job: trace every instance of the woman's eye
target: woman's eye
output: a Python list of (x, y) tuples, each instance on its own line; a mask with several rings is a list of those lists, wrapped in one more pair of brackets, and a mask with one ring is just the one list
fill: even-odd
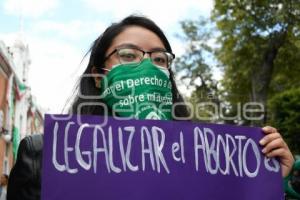
[(162, 57), (156, 57), (152, 60), (156, 63), (161, 64), (165, 64), (167, 62), (166, 58)]
[(120, 54), (119, 56), (122, 60), (129, 61), (135, 60), (137, 57), (135, 54), (131, 53), (126, 53), (124, 54)]

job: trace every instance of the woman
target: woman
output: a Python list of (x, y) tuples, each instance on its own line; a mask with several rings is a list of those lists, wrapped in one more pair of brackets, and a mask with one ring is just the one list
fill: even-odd
[[(107, 114), (105, 108), (97, 103), (104, 103), (108, 108), (109, 114), (115, 114), (119, 116), (126, 117), (133, 115), (137, 118), (144, 119), (150, 118), (163, 119), (174, 119), (183, 118), (188, 116), (188, 112), (179, 93), (175, 84), (172, 71), (170, 69), (170, 64), (174, 56), (170, 45), (164, 34), (156, 24), (150, 20), (144, 17), (134, 16), (130, 16), (119, 22), (110, 26), (105, 31), (92, 45), (89, 63), (80, 82), (79, 89), (79, 94), (73, 103), (71, 111), (78, 114), (84, 114), (103, 115)], [(12, 171), (10, 177), (8, 191), (8, 200), (13, 199), (40, 199), (40, 185), (42, 141), (41, 136), (36, 135), (24, 139), (20, 144), (17, 162)], [(168, 99), (164, 109), (154, 111), (150, 109), (145, 114), (134, 108), (129, 111), (127, 106), (122, 111), (122, 106), (125, 105), (125, 98), (128, 97), (128, 91), (122, 89), (118, 95), (113, 95), (106, 89), (115, 84), (119, 77), (123, 80), (127, 80), (138, 76), (142, 77), (147, 76), (147, 73), (153, 73), (171, 84), (171, 87), (165, 87), (165, 90), (160, 90), (162, 98)], [(288, 147), (276, 129), (271, 127), (264, 127), (263, 130), (266, 135), (260, 142), (264, 147), (262, 152), (271, 157), (279, 156), (282, 168), (282, 176), (284, 177), (288, 175), (292, 168), (294, 161), (293, 157)], [(158, 88), (152, 88), (144, 87), (142, 91), (134, 91), (137, 95), (159, 90)], [(182, 106), (171, 107), (177, 103)], [(133, 101), (140, 105), (138, 100)], [(173, 100), (170, 105), (169, 99)], [(115, 103), (119, 106), (114, 107)], [(155, 102), (149, 102), (155, 105)], [(174, 112), (170, 112), (173, 108)]]

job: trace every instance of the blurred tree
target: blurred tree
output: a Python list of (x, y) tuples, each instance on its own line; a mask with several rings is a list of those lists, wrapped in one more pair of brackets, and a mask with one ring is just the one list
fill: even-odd
[[(217, 119), (215, 109), (210, 103), (219, 104), (219, 97), (218, 82), (213, 79), (212, 68), (212, 63), (208, 64), (207, 57), (213, 57), (213, 48), (207, 42), (212, 38), (211, 35), (213, 32), (213, 27), (209, 20), (201, 17), (195, 21), (190, 20), (182, 21), (181, 26), (184, 35), (177, 36), (185, 43), (185, 53), (181, 56), (175, 59), (175, 69), (180, 79), (187, 89), (192, 89), (193, 91), (192, 95), (190, 96), (188, 100), (194, 108), (194, 120), (209, 121), (216, 121)], [(196, 109), (196, 104), (198, 106)]]
[[(220, 46), (216, 51), (216, 55), (224, 70), (224, 77), (223, 81), (224, 87), (228, 93), (227, 100), (233, 104), (240, 102), (259, 102), (266, 107), (268, 98), (276, 94), (292, 87), (299, 87), (300, 65), (300, 1), (290, 0), (254, 0), (250, 1), (244, 0), (215, 0), (215, 4), (212, 15), (212, 19), (220, 32), (217, 42)], [(253, 124), (259, 125), (266, 123), (267, 111), (263, 120)], [(244, 119), (245, 124), (254, 123)]]

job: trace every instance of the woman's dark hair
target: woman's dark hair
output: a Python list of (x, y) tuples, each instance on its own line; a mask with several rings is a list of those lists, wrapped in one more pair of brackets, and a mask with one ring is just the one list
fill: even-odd
[[(79, 81), (78, 89), (78, 93), (74, 100), (73, 104), (71, 106), (71, 112), (74, 114), (82, 114), (103, 115), (105, 114), (102, 106), (99, 106), (99, 103), (103, 103), (101, 99), (96, 97), (100, 97), (100, 89), (95, 86), (95, 81), (92, 75), (92, 68), (95, 66), (99, 74), (102, 74), (104, 65), (106, 52), (110, 46), (116, 36), (117, 36), (129, 26), (139, 26), (149, 30), (156, 34), (161, 40), (165, 47), (167, 51), (172, 52), (171, 47), (166, 37), (160, 28), (151, 20), (145, 17), (141, 16), (130, 15), (118, 23), (114, 23), (105, 30), (93, 43), (88, 53), (90, 52), (90, 58), (87, 67)], [(188, 116), (188, 112), (182, 97), (179, 93), (174, 80), (174, 75), (170, 69), (170, 78), (172, 85), (173, 103), (179, 103), (181, 104), (175, 107), (175, 115), (178, 117), (184, 117)]]

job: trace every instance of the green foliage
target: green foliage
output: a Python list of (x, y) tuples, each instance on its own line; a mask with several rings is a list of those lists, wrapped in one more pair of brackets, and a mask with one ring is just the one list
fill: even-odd
[(300, 87), (298, 88), (291, 89), (274, 96), (269, 102), (271, 118), (270, 122), (273, 126), (277, 127), (280, 132), (285, 138), (288, 143), (291, 150), (295, 153), (300, 153), (300, 96)]
[[(266, 106), (268, 98), (277, 93), (299, 84), (297, 80), (300, 74), (300, 50), (299, 46), (300, 40), (300, 1), (288, 0), (255, 0), (251, 1), (241, 0), (216, 0), (212, 16), (212, 20), (216, 23), (217, 27), (220, 32), (218, 39), (220, 46), (216, 51), (216, 56), (221, 65), (224, 70), (223, 86), (228, 93), (227, 100), (233, 104), (240, 102), (246, 102), (250, 101), (259, 102)], [(247, 122), (246, 119), (244, 123), (260, 124), (264, 122)]]
[[(241, 124), (262, 126), (268, 122), (279, 129), (288, 140), (293, 150), (299, 152), (299, 147), (295, 142), (300, 133), (299, 107), (300, 69), (300, 1), (290, 0), (216, 0), (211, 19), (201, 18), (195, 21), (186, 20), (181, 23), (183, 34), (182, 38), (186, 45), (186, 51), (184, 55), (176, 59), (175, 65), (177, 73), (181, 74), (181, 78), (184, 83), (195, 88), (189, 100), (194, 105), (200, 102), (214, 102), (220, 107), (220, 103), (228, 105), (226, 116), (235, 116), (238, 111), (236, 105), (248, 102), (258, 102), (265, 106), (266, 111), (264, 120), (258, 121), (251, 121), (243, 118), (229, 121), (223, 121), (215, 118), (213, 122), (237, 123)], [(217, 65), (224, 73), (223, 79), (219, 82), (213, 79), (213, 69)], [(209, 116), (211, 111), (207, 107), (202, 116)], [(212, 38), (216, 39), (213, 45), (208, 45)]]

